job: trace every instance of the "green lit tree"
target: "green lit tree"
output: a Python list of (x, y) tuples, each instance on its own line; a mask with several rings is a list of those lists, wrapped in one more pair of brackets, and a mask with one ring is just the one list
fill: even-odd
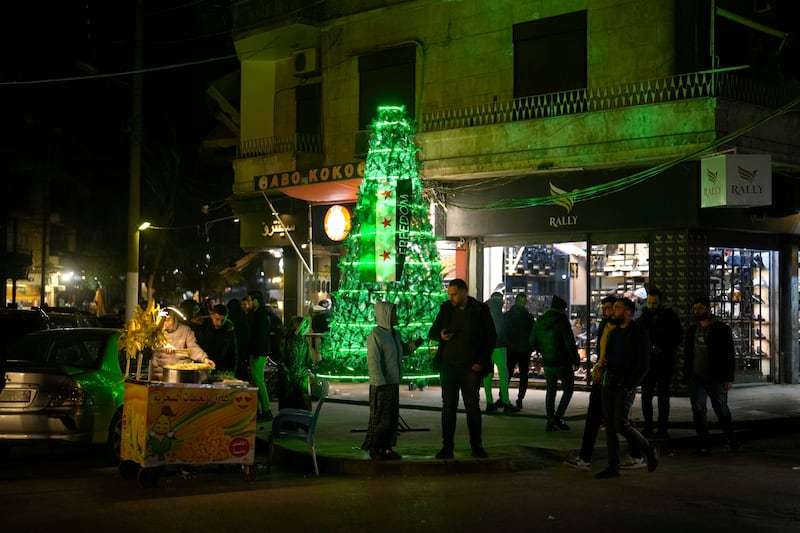
[[(352, 233), (345, 242), (346, 254), (340, 262), (341, 279), (339, 289), (334, 294), (334, 303), (329, 323), (330, 330), (323, 339), (319, 375), (357, 378), (367, 375), (366, 338), (375, 326), (374, 305), (377, 301), (388, 301), (396, 304), (400, 331), (405, 341), (427, 337), (427, 333), (446, 294), (443, 288), (441, 266), (429, 217), (428, 204), (423, 198), (416, 157), (419, 148), (414, 144), (415, 125), (407, 118), (404, 107), (379, 107), (377, 117), (370, 127), (370, 138), (365, 173), (353, 219)], [(405, 377), (422, 377), (431, 375), (432, 350), (436, 348), (426, 343), (404, 361)]]

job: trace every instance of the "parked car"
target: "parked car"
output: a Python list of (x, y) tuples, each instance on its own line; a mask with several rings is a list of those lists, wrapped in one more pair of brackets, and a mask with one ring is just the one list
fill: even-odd
[(89, 312), (70, 307), (46, 307), (44, 311), (50, 322), (50, 328), (57, 328), (95, 327), (103, 327), (97, 317)]
[(6, 386), (0, 393), (0, 453), (7, 453), (11, 446), (44, 441), (82, 444), (105, 445), (112, 458), (119, 459), (123, 397), (124, 393), (124, 363), (121, 359), (118, 343), (120, 332), (114, 329), (98, 328), (80, 328), (76, 329), (51, 329), (30, 333), (7, 346)]
[(46, 329), (50, 328), (48, 316), (39, 308), (30, 309), (0, 308), (0, 345), (0, 350), (16, 339), (30, 332)]

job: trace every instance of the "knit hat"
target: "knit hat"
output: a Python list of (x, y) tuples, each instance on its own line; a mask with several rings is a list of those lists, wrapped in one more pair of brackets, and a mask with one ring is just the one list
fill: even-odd
[(557, 296), (553, 296), (551, 307), (560, 311), (564, 311), (567, 309), (567, 305), (566, 301), (561, 298)]

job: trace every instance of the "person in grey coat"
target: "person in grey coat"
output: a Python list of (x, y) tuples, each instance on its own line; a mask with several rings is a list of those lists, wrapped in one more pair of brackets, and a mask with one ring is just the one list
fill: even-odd
[(399, 420), (399, 386), (402, 375), (402, 357), (413, 352), (423, 342), (422, 338), (405, 344), (402, 340), (401, 333), (394, 328), (398, 323), (396, 305), (382, 301), (376, 303), (374, 310), (377, 325), (367, 338), (367, 352), (369, 376), (369, 399), (370, 411), (368, 428), (362, 449), (369, 451), (371, 458), (381, 460), (398, 460), (402, 457), (392, 449), (396, 441)]

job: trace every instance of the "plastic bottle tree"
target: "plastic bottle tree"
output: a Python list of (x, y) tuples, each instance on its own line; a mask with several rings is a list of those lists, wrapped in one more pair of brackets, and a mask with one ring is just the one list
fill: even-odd
[[(415, 125), (407, 118), (404, 107), (379, 107), (377, 117), (370, 127), (370, 137), (364, 178), (360, 187), (350, 235), (344, 243), (346, 254), (340, 261), (341, 280), (339, 290), (334, 293), (334, 303), (329, 322), (330, 330), (323, 339), (319, 375), (331, 377), (361, 377), (367, 375), (366, 338), (375, 326), (374, 302), (387, 301), (397, 305), (398, 327), (405, 341), (427, 337), (428, 331), (446, 295), (442, 282), (442, 270), (429, 217), (428, 203), (423, 198), (416, 157), (419, 148), (414, 144)], [(404, 361), (404, 375), (420, 377), (431, 375), (432, 346), (426, 343)]]

